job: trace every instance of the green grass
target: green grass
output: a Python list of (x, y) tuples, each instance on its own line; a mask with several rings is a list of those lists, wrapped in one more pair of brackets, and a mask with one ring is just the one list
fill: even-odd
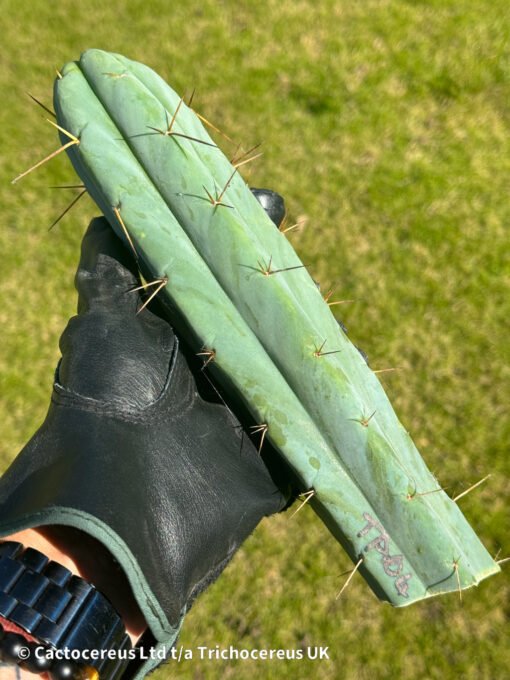
[[(56, 135), (24, 93), (27, 89), (49, 104), (54, 70), (89, 46), (117, 51), (153, 66), (181, 93), (197, 87), (196, 105), (210, 120), (247, 146), (263, 141), (264, 157), (246, 168), (245, 176), (252, 185), (273, 187), (285, 196), (292, 219), (307, 218), (307, 227), (290, 238), (324, 288), (336, 284), (338, 298), (356, 301), (337, 308), (354, 341), (368, 353), (373, 368), (399, 367), (403, 370), (381, 376), (399, 416), (442, 484), (455, 494), (490, 472), (492, 479), (461, 501), (462, 508), (492, 554), (510, 555), (509, 517), (510, 287), (510, 133), (510, 8), (504, 0), (375, 1), (353, 3), (346, 0), (237, 2), (189, 1), (182, 5), (160, 1), (25, 3), (4, 0), (0, 66), (1, 204), (1, 229), (0, 460), (6, 466), (45, 416), (60, 334), (76, 305), (73, 281), (81, 237), (96, 209), (88, 198), (48, 234), (47, 227), (65, 206), (68, 196), (48, 189), (48, 185), (75, 181), (69, 162), (62, 156), (13, 187), (9, 180), (57, 146)], [(199, 645), (256, 648), (329, 646), (330, 661), (182, 661), (158, 670), (153, 679), (302, 678), (380, 679), (449, 678), (500, 680), (510, 667), (508, 640), (509, 590), (507, 572), (466, 593), (462, 605), (455, 594), (397, 611), (378, 602), (360, 577), (355, 578), (340, 601), (334, 601), (350, 561), (308, 507), (291, 520), (286, 514), (263, 521), (216, 584), (199, 599), (186, 620), (180, 643), (196, 652)]]

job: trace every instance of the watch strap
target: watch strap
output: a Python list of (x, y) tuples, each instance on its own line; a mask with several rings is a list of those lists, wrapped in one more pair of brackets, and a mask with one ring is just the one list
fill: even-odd
[[(0, 616), (16, 625), (49, 648), (82, 652), (86, 650), (87, 658), (83, 663), (96, 669), (101, 680), (118, 680), (123, 675), (130, 660), (131, 642), (121, 618), (107, 598), (91, 584), (33, 548), (25, 548), (20, 542), (6, 541), (0, 543)], [(93, 650), (114, 650), (113, 654), (104, 654), (95, 659), (88, 654)]]

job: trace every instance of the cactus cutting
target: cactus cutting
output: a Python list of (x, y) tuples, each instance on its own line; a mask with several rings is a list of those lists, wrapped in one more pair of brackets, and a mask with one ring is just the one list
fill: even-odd
[(427, 467), (406, 429), (399, 421), (377, 377), (336, 320), (305, 263), (300, 260), (284, 233), (275, 227), (240, 175), (244, 159), (228, 160), (204, 128), (201, 118), (152, 69), (118, 55), (90, 49), (76, 62), (66, 63), (55, 83), (54, 104), (62, 146), (52, 156), (65, 150), (88, 192), (148, 275), (148, 298), (158, 295), (171, 313), (172, 321), (226, 393), (242, 400), (256, 422), (261, 448), (267, 438), (300, 478), (304, 496), (343, 547), (378, 597), (398, 607), (438, 594), (463, 590), (498, 572), (500, 568), (481, 543), (454, 500), (447, 495)]

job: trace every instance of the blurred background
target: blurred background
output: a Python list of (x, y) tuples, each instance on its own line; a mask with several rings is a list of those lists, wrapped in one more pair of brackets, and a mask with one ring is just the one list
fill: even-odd
[[(10, 180), (58, 146), (57, 134), (25, 92), (30, 92), (51, 108), (54, 71), (90, 46), (118, 52), (153, 67), (181, 94), (195, 92), (194, 107), (245, 149), (262, 142), (263, 157), (243, 168), (250, 185), (275, 189), (286, 198), (290, 223), (305, 223), (288, 236), (325, 291), (336, 286), (335, 299), (352, 301), (332, 308), (376, 369), (397, 368), (380, 376), (400, 418), (441, 484), (454, 496), (490, 473), (485, 483), (458, 502), (492, 555), (510, 556), (509, 506), (510, 304), (510, 8), (504, 0), (368, 0), (358, 3), (341, 0), (188, 1), (182, 4), (152, 0), (60, 2), (1, 0), (0, 106), (0, 245), (2, 256), (0, 283), (0, 466), (3, 470), (45, 417), (61, 331), (77, 305), (73, 283), (81, 236), (97, 209), (86, 196), (51, 231), (47, 231), (75, 194), (48, 187), (78, 182), (64, 153), (13, 186)], [(263, 521), (215, 585), (197, 601), (186, 620), (180, 642), (198, 656), (197, 647), (278, 648), (329, 647), (330, 661), (183, 661), (170, 663), (150, 677), (208, 679), (283, 678), (369, 679), (452, 678), (497, 680), (510, 676), (508, 570), (459, 597), (455, 594), (397, 610), (379, 602), (358, 574), (338, 602), (334, 598), (352, 564), (308, 506), (291, 519), (287, 513)], [(233, 149), (226, 140), (217, 139), (227, 154)]]

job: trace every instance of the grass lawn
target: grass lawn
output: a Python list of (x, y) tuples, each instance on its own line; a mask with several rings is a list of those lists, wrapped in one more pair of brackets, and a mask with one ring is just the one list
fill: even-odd
[[(505, 0), (364, 0), (294, 0), (250, 2), (191, 0), (181, 5), (160, 0), (58, 2), (3, 0), (0, 55), (1, 219), (0, 463), (4, 468), (45, 417), (60, 335), (76, 304), (73, 281), (82, 233), (97, 210), (87, 197), (49, 233), (48, 228), (70, 197), (47, 187), (76, 181), (64, 154), (12, 187), (10, 180), (58, 145), (42, 111), (25, 96), (27, 90), (49, 105), (55, 70), (90, 46), (118, 52), (151, 65), (182, 94), (196, 88), (195, 107), (246, 148), (262, 141), (264, 155), (243, 174), (253, 186), (267, 186), (284, 194), (292, 221), (306, 220), (306, 226), (289, 237), (324, 289), (336, 285), (338, 298), (355, 301), (334, 307), (375, 370), (398, 366), (400, 370), (380, 375), (397, 413), (440, 483), (455, 495), (489, 473), (491, 478), (459, 503), (492, 555), (510, 556), (509, 508), (510, 300), (510, 7)], [(216, 583), (197, 601), (187, 618), (180, 641), (196, 658), (162, 667), (151, 678), (227, 679), (278, 678), (498, 680), (509, 676), (509, 570), (459, 597), (455, 594), (397, 610), (378, 602), (358, 575), (338, 602), (334, 598), (352, 564), (309, 507), (290, 520), (289, 513), (264, 520)], [(299, 648), (328, 645), (330, 660), (276, 661), (199, 660), (198, 646), (243, 648)]]

